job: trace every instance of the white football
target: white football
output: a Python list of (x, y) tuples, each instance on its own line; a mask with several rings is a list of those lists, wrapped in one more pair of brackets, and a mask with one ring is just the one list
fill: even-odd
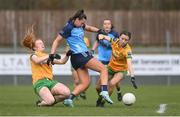
[(135, 103), (136, 99), (135, 95), (132, 93), (125, 93), (122, 98), (122, 100), (124, 104), (129, 106)]

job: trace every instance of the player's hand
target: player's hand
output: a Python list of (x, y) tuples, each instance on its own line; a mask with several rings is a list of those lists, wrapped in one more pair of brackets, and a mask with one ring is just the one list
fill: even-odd
[(55, 60), (53, 59), (61, 59), (61, 56), (57, 54), (49, 54), (49, 59), (48, 57), (47, 64), (50, 65), (50, 64), (54, 65), (53, 61)]
[(103, 34), (99, 34), (98, 37), (99, 41), (100, 40), (104, 39), (104, 35)]
[(61, 56), (58, 54), (53, 54), (53, 57), (56, 59), (61, 59)]
[(135, 77), (131, 77), (131, 82), (134, 88), (137, 89), (138, 88), (135, 81)]
[(69, 49), (66, 53), (66, 56), (71, 56), (72, 55), (72, 51), (70, 50)]
[(47, 61), (47, 62), (48, 67), (51, 63), (52, 65), (52, 61), (54, 60), (53, 54), (49, 54), (49, 57)]

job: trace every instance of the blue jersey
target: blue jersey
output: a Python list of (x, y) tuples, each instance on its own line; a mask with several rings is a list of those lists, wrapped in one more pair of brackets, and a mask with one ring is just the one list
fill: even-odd
[[(98, 60), (102, 61), (103, 62), (109, 62), (111, 57), (112, 52), (111, 43), (107, 40), (99, 40), (98, 43), (99, 43), (98, 48)], [(105, 32), (102, 32), (98, 34), (103, 34), (107, 35), (112, 38), (115, 39), (119, 37), (119, 34), (116, 32), (112, 30), (110, 32), (106, 34)]]
[(88, 49), (84, 41), (84, 27), (76, 27), (73, 23), (72, 21), (68, 21), (68, 22), (65, 26), (59, 33), (64, 39), (65, 37), (70, 48), (73, 52), (73, 54), (81, 53), (83, 52), (87, 52), (88, 50)]

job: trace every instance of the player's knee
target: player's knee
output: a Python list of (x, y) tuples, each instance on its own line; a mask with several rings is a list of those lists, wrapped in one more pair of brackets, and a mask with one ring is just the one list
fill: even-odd
[(54, 98), (50, 98), (46, 100), (47, 105), (49, 105), (49, 106), (54, 104), (55, 103), (55, 99)]
[(74, 80), (74, 84), (77, 85), (79, 84), (79, 80)]
[(113, 87), (117, 84), (114, 82), (110, 81), (109, 83), (109, 87)]
[(103, 65), (101, 68), (100, 72), (103, 73), (107, 73), (107, 68)]
[(68, 89), (67, 88), (64, 92), (64, 96), (67, 97), (70, 95), (70, 90)]

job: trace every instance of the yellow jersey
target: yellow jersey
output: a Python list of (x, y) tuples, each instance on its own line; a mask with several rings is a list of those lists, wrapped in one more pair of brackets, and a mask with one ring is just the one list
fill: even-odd
[(46, 78), (51, 79), (53, 78), (52, 66), (48, 66), (47, 64), (38, 64), (32, 61), (31, 56), (32, 58), (32, 55), (36, 55), (38, 57), (42, 57), (48, 55), (45, 53), (36, 51), (36, 52), (30, 56), (31, 69), (32, 73), (32, 82), (33, 84), (40, 79)]
[(89, 47), (90, 49), (90, 42), (89, 38), (88, 38), (84, 36), (84, 41), (88, 49)]
[(109, 67), (114, 71), (116, 72), (121, 71), (127, 71), (128, 69), (127, 63), (127, 59), (129, 58), (131, 59), (132, 57), (132, 53), (131, 48), (128, 43), (125, 47), (119, 47), (119, 45), (118, 45), (120, 40), (118, 39), (115, 41), (113, 41), (111, 47), (112, 45), (112, 55), (109, 63), (108, 66)]

